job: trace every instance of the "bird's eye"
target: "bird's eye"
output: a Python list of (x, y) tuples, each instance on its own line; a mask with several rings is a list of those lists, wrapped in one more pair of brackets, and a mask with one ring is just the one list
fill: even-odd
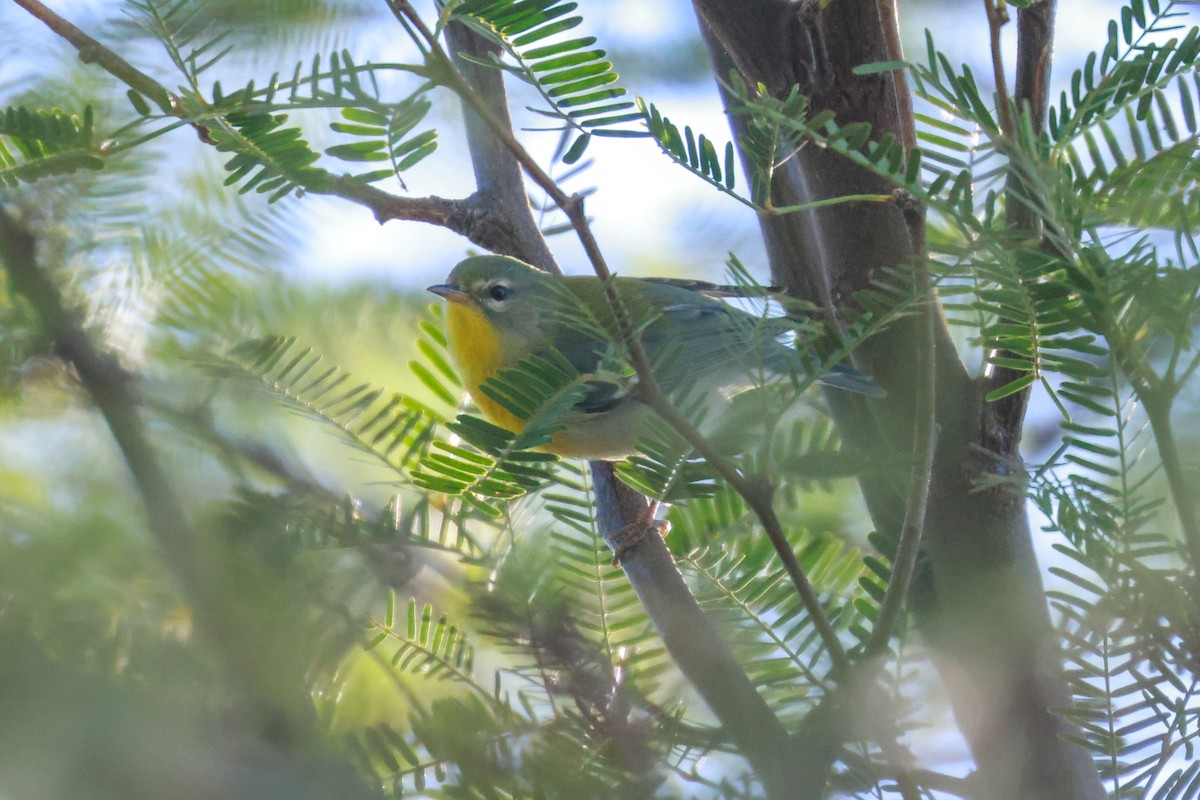
[(509, 287), (502, 284), (495, 284), (488, 291), (489, 296), (496, 301), (503, 301), (509, 296)]

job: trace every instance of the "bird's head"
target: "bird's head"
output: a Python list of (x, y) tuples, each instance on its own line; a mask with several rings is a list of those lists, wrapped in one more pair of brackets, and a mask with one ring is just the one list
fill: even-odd
[(552, 276), (511, 257), (488, 255), (467, 258), (458, 264), (450, 273), (445, 283), (429, 286), (428, 290), (455, 304), (460, 304), (484, 316), (503, 335), (513, 338), (509, 341), (525, 343), (536, 338), (542, 314), (554, 302)]

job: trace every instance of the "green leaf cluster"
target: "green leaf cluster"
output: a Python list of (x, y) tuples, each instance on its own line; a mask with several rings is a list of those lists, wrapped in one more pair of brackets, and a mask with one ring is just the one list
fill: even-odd
[(67, 114), (58, 109), (45, 109), (31, 110), (23, 106), (5, 108), (0, 115), (0, 185), (14, 188), (21, 182), (31, 183), (53, 175), (69, 174), (81, 169), (98, 170), (105, 166), (98, 146), (93, 144), (94, 123), (92, 106), (88, 105), (84, 109), (81, 117)]
[(596, 37), (561, 38), (563, 34), (579, 25), (583, 18), (572, 14), (578, 4), (556, 0), (467, 0), (450, 7), (454, 17), (469, 22), (499, 42), (513, 64), (498, 60), (493, 63), (518, 75), (537, 89), (547, 107), (533, 110), (561, 124), (551, 130), (571, 132), (574, 139), (561, 156), (565, 164), (573, 164), (580, 160), (593, 137), (636, 137), (646, 135), (642, 130), (628, 128), (628, 123), (642, 121), (643, 115), (632, 100), (624, 100), (628, 90), (615, 84), (620, 80), (604, 50), (595, 48)]

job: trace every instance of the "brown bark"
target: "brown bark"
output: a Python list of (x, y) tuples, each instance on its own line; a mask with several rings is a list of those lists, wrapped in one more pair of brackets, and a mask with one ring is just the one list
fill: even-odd
[[(910, 603), (935, 658), (978, 766), (978, 797), (1068, 800), (1105, 796), (1087, 752), (1060, 739), (1067, 726), (1047, 709), (1069, 702), (1069, 693), (1057, 675), (1058, 661), (1021, 491), (1003, 488), (975, 491), (981, 481), (1005, 476), (1018, 481), (1023, 468), (1018, 450), (1024, 396), (997, 415), (961, 364), (944, 324), (936, 330), (937, 411), (938, 437), (925, 530), (923, 561)], [(894, 5), (888, 0), (838, 0), (823, 7), (817, 2), (693, 0), (719, 76), (735, 65), (745, 78), (780, 97), (796, 82), (811, 101), (812, 111), (832, 110), (840, 124), (868, 121), (877, 137), (887, 133), (911, 143), (912, 112), (906, 91), (896, 85), (892, 74), (853, 75), (854, 66), (897, 58)], [(851, 306), (855, 292), (871, 285), (884, 270), (911, 264), (922, 232), (909, 230), (898, 206), (874, 203), (837, 205), (792, 215), (760, 218), (774, 281), (835, 314)], [(851, 444), (881, 454), (909, 449), (912, 439), (917, 331), (913, 320), (903, 320), (859, 348), (855, 358), (890, 394), (878, 403), (832, 394), (828, 398), (844, 438)], [(773, 201), (780, 206), (851, 194), (888, 194), (894, 187), (832, 153), (804, 147), (773, 187)], [(861, 483), (877, 529), (895, 537), (904, 515), (904, 501), (894, 478), (867, 477)], [(1027, 61), (1048, 68), (1048, 49), (1030, 46)], [(1049, 31), (1054, 10), (1041, 3), (1033, 21)], [(1025, 69), (1017, 84), (1044, 87), (1044, 76)], [(1044, 113), (1044, 96), (1029, 96), (1034, 113)], [(730, 116), (736, 135), (740, 118)]]

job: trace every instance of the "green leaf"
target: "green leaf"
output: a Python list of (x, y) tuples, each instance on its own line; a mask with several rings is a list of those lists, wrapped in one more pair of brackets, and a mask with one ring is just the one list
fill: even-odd
[(513, 44), (518, 47), (522, 47), (576, 27), (583, 21), (581, 17), (572, 17), (537, 29), (514, 39)]
[(363, 162), (368, 161), (388, 161), (390, 157), (386, 150), (386, 142), (378, 141), (376, 142), (357, 142), (349, 144), (333, 146), (325, 150), (326, 154), (342, 160)]
[(1017, 393), (1027, 388), (1039, 379), (1035, 373), (1031, 373), (1020, 377), (1003, 386), (992, 391), (987, 394), (985, 400), (989, 403)]
[(133, 89), (129, 89), (126, 93), (127, 97), (137, 113), (144, 117), (150, 115), (151, 111), (150, 106), (143, 96)]
[(562, 161), (566, 164), (574, 164), (581, 158), (590, 142), (591, 138), (591, 134), (585, 133), (578, 136), (563, 156)]
[(853, 68), (853, 74), (862, 76), (906, 70), (911, 66), (907, 61), (883, 61), (859, 65)]

